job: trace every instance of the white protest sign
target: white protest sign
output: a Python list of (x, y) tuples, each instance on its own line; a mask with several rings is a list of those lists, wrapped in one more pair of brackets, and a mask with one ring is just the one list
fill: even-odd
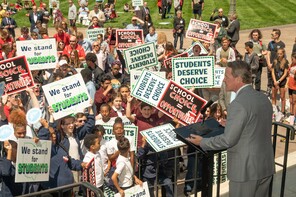
[(154, 74), (147, 70), (144, 70), (136, 85), (132, 91), (131, 95), (155, 107), (157, 106), (158, 102), (164, 93), (169, 83), (169, 81), (165, 79)]
[(52, 108), (54, 112), (53, 114), (55, 121), (61, 118), (71, 114), (75, 114), (79, 112), (82, 112), (85, 108), (90, 106), (90, 97), (87, 89), (80, 73), (77, 74), (52, 83), (42, 86), (44, 93), (49, 104)]
[[(143, 182), (143, 185), (142, 186), (138, 185), (135, 185), (135, 186), (128, 189), (124, 190), (124, 196), (127, 197), (150, 197), (149, 190), (147, 182)], [(117, 193), (113, 196), (116, 197), (121, 197), (120, 193)]]
[(129, 72), (132, 70), (141, 70), (144, 68), (146, 68), (159, 65), (158, 64), (158, 61), (156, 51), (155, 43), (153, 42), (148, 42), (150, 43), (142, 44), (142, 45), (130, 48), (127, 49), (123, 51), (124, 55), (125, 62)]
[(56, 39), (52, 38), (50, 39), (30, 40), (20, 41), (16, 41), (17, 53), (18, 56), (25, 55), (27, 59), (29, 66), (30, 70), (39, 70), (46, 69), (55, 68), (58, 60), (57, 53)]
[(4, 125), (0, 127), (0, 141), (4, 141), (9, 140), (9, 137), (14, 134), (14, 130), (12, 126), (13, 125)]
[[(115, 119), (118, 117), (111, 117), (109, 121), (108, 122), (104, 122), (102, 119), (102, 117), (97, 116), (96, 119), (95, 125), (99, 125), (106, 124), (112, 125), (115, 123)], [(120, 117), (122, 120), (123, 124), (128, 126), (129, 125), (135, 126), (134, 125), (126, 116), (122, 116)]]
[(143, 6), (143, 0), (132, 0), (132, 6), (134, 7), (139, 6)]
[(90, 40), (92, 42), (96, 41), (97, 39), (98, 34), (102, 34), (104, 37), (105, 33), (105, 29), (103, 28), (96, 28), (94, 29), (88, 29), (86, 33), (87, 35), (88, 40)]
[[(128, 126), (124, 125), (124, 136), (129, 137), (134, 143), (134, 147), (137, 147), (138, 128), (137, 126)], [(115, 135), (113, 133), (113, 125), (110, 125), (102, 124), (105, 130), (105, 133), (103, 137), (106, 141), (110, 141), (111, 139), (115, 138)]]
[(42, 111), (38, 108), (31, 108), (26, 114), (26, 119), (29, 124), (34, 124), (38, 122), (39, 122), (40, 119), (42, 115)]
[(214, 80), (214, 84), (213, 88), (221, 88), (223, 80), (224, 80), (225, 70), (226, 69), (222, 67), (216, 68), (218, 67), (214, 68), (215, 76)]
[(49, 140), (40, 140), (36, 144), (33, 139), (20, 139), (19, 137), (18, 142), (16, 165), (15, 182), (33, 182), (48, 181), (49, 179), (50, 166), (51, 150), (52, 142)]
[(177, 83), (178, 83), (184, 87), (189, 88), (195, 87), (197, 88), (208, 87), (212, 87), (214, 84), (214, 57), (212, 56), (197, 56), (199, 57), (177, 58), (176, 58), (172, 60), (173, 64), (173, 68), (172, 72), (173, 76), (173, 80)]
[(166, 150), (178, 147), (185, 145), (185, 144), (176, 138), (176, 134), (173, 130), (176, 128), (171, 125), (172, 124), (167, 124), (163, 125), (151, 128), (140, 132), (142, 136), (146, 137), (147, 142), (151, 145), (156, 152), (160, 152)]
[(201, 51), (199, 53), (199, 55), (207, 55), (208, 53), (208, 52), (202, 44), (198, 41), (196, 41), (196, 42), (192, 44), (190, 48), (186, 51), (188, 53), (189, 57), (190, 57), (194, 55), (193, 49), (196, 48), (197, 51)]
[[(135, 86), (142, 73), (142, 71), (136, 70), (132, 70), (130, 73), (130, 80), (131, 88), (132, 90)], [(166, 78), (166, 73), (162, 71), (151, 71), (151, 73), (152, 73), (159, 76), (163, 78)]]

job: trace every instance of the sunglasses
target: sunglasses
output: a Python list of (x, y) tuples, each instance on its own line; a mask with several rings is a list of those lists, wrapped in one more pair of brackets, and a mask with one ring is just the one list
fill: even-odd
[(88, 120), (77, 120), (77, 122), (82, 123), (82, 122), (86, 122)]
[(71, 41), (70, 39), (70, 42), (77, 42), (75, 41)]
[(92, 45), (95, 47), (100, 46), (98, 45)]

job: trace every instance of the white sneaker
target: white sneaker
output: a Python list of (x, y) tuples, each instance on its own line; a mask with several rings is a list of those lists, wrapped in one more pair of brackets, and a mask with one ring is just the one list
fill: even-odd
[(294, 115), (290, 115), (289, 117), (289, 121), (287, 121), (291, 124), (289, 125), (294, 125)]
[(278, 122), (283, 120), (282, 119), (284, 118), (284, 116), (281, 112), (279, 112), (277, 113), (276, 114), (275, 120)]

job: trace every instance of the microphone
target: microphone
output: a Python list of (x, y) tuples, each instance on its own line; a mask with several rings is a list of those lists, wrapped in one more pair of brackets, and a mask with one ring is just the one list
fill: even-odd
[(212, 97), (200, 111), (200, 113), (204, 115), (208, 107), (209, 107), (220, 98), (216, 95), (212, 96)]

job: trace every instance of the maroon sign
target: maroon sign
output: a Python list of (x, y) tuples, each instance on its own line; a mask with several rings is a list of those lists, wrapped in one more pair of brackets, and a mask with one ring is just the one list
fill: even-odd
[[(95, 164), (94, 157), (87, 165), (87, 167), (83, 170), (82, 174), (82, 178), (84, 182), (88, 182), (95, 186), (96, 188), (96, 183), (95, 168)], [(96, 196), (94, 192), (89, 189), (87, 189), (86, 194), (87, 197), (94, 197)]]
[(172, 69), (172, 58), (185, 57), (189, 57), (189, 54), (187, 52), (183, 52), (185, 53), (179, 54), (177, 55), (167, 59), (165, 59), (163, 63), (166, 68)]
[(21, 56), (13, 58), (2, 61), (0, 61), (0, 82), (4, 82), (5, 83), (4, 94), (12, 94), (23, 91), (27, 88), (33, 87), (34, 85), (34, 81), (26, 59), (25, 56)]
[(144, 43), (143, 30), (133, 30), (117, 29), (116, 32), (116, 44), (118, 49), (120, 50), (125, 49), (139, 45)]
[(209, 43), (214, 40), (214, 36), (216, 35), (217, 25), (215, 24), (197, 20), (195, 19), (191, 19), (187, 30), (186, 33), (186, 37), (188, 38), (192, 38), (197, 39), (201, 41), (207, 42)]
[(170, 81), (166, 90), (163, 96), (159, 101), (157, 107), (157, 108), (167, 115), (172, 118), (176, 117), (182, 125), (189, 125), (197, 122), (199, 118), (200, 114), (200, 111), (205, 104), (206, 104), (206, 100), (196, 95), (192, 92), (184, 88), (173, 81)]

